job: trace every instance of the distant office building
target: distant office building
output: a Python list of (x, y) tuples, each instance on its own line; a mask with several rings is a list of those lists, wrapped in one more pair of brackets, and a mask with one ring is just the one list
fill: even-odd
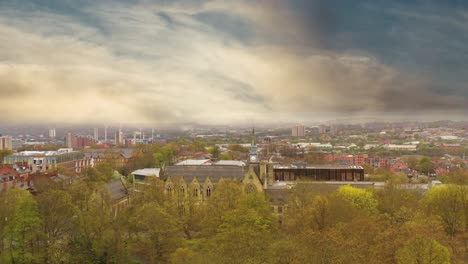
[(56, 129), (55, 128), (51, 128), (50, 130), (49, 128), (49, 138), (55, 138), (56, 136)]
[(65, 140), (67, 148), (73, 148), (74, 142), (73, 143), (74, 139), (74, 135), (72, 133), (68, 132), (66, 135)]
[(305, 135), (305, 130), (304, 125), (297, 125), (292, 128), (292, 136), (295, 137), (304, 137)]
[(94, 140), (97, 141), (99, 140), (99, 133), (98, 128), (94, 128)]
[(12, 137), (10, 136), (1, 136), (0, 134), (0, 150), (11, 150), (13, 149), (12, 142)]
[(310, 134), (313, 136), (319, 136), (320, 134), (320, 128), (316, 126), (317, 127), (311, 127), (310, 130)]
[(390, 144), (386, 144), (382, 147), (388, 150), (406, 151), (416, 151), (417, 149), (417, 145), (406, 145)]
[(115, 144), (118, 145), (123, 145), (124, 143), (124, 141), (123, 132), (120, 130), (116, 132), (115, 135)]
[(144, 134), (141, 130), (139, 131), (135, 131), (133, 135), (133, 144), (143, 144), (144, 142)]
[(71, 148), (76, 149), (87, 147), (96, 144), (96, 140), (95, 139), (90, 137), (91, 136), (77, 136), (69, 132), (66, 135), (65, 141), (66, 143), (67, 148)]
[(129, 148), (134, 147), (136, 144), (136, 140), (132, 139), (127, 139), (129, 138), (125, 139), (124, 140), (124, 147)]
[(76, 146), (73, 147), (78, 149), (91, 146), (96, 144), (97, 142), (95, 139), (89, 136), (77, 136), (76, 139)]
[(320, 125), (319, 128), (319, 133), (322, 134), (327, 134), (331, 132), (331, 127), (329, 126), (324, 125)]
[(107, 142), (107, 126), (105, 126), (104, 129), (104, 142)]
[(25, 151), (4, 157), (4, 164), (23, 164), (27, 165), (32, 172), (44, 172), (48, 170), (56, 168), (57, 166), (61, 166), (66, 168), (76, 173), (81, 173), (82, 170), (89, 166), (92, 166), (92, 162), (91, 159), (87, 159), (82, 152), (74, 151), (70, 148), (66, 148), (64, 149), (60, 149), (56, 151)]

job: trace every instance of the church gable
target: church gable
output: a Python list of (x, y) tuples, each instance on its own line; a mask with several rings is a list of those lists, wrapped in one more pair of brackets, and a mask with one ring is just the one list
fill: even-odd
[(210, 197), (214, 188), (214, 186), (212, 182), (211, 181), (210, 177), (207, 177), (205, 180), (205, 181), (202, 188), (204, 198), (205, 197)]
[(171, 177), (168, 177), (165, 182), (165, 189), (166, 193), (171, 194), (173, 193), (174, 189), (174, 184)]
[(257, 174), (255, 173), (254, 166), (250, 166), (242, 181), (245, 191), (249, 193), (255, 191), (255, 190), (258, 192), (263, 192), (262, 184)]
[(193, 197), (200, 197), (200, 194), (203, 193), (203, 189), (202, 191), (200, 184), (197, 179), (196, 176), (189, 185), (189, 191)]

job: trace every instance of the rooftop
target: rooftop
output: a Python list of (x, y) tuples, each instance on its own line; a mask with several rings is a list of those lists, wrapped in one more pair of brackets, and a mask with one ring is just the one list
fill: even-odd
[(132, 158), (134, 153), (137, 150), (133, 148), (99, 148), (97, 149), (85, 149), (84, 153), (86, 157), (95, 158), (103, 157), (101, 158), (103, 158), (111, 156), (120, 156), (120, 155), (125, 158), (128, 159)]
[(228, 165), (233, 166), (243, 166), (247, 165), (242, 161), (234, 160), (221, 160), (214, 163), (213, 164), (213, 165), (224, 166)]
[(107, 183), (108, 190), (112, 200), (114, 201), (119, 200), (127, 196), (128, 195), (128, 191), (127, 189), (122, 182), (121, 179), (117, 179)]
[(158, 168), (143, 168), (145, 169), (141, 169), (133, 171), (131, 174), (135, 175), (148, 176), (154, 176), (159, 177), (160, 175), (160, 169)]
[(13, 156), (52, 156), (64, 154), (69, 153), (76, 152), (78, 151), (73, 151), (73, 149), (69, 148), (61, 148), (63, 149), (59, 149), (56, 151), (24, 151), (13, 154)]
[(243, 166), (247, 165), (242, 161), (236, 160), (225, 160), (213, 161), (209, 159), (188, 159), (186, 160), (181, 161), (178, 163), (174, 165), (179, 166), (207, 166), (211, 165), (222, 166)]
[(201, 165), (211, 165), (210, 160), (208, 159), (186, 159), (188, 160), (184, 160), (176, 164), (178, 166), (182, 165), (184, 166)]
[(216, 165), (206, 166), (202, 166), (194, 165), (188, 166), (170, 166), (166, 167), (165, 178), (172, 177), (181, 177), (187, 182), (191, 182), (195, 178), (202, 183), (209, 177), (212, 182), (216, 183), (222, 178), (233, 180), (242, 180), (245, 173), (247, 169), (245, 167), (241, 166), (224, 165), (220, 166)]
[(297, 168), (299, 167), (289, 166), (276, 166), (274, 167), (275, 171), (277, 169), (363, 169), (363, 167), (358, 165), (308, 165)]

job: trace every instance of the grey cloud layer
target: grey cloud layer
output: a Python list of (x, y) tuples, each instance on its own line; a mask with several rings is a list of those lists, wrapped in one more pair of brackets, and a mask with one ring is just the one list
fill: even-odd
[[(293, 12), (280, 1), (261, 1), (254, 5), (241, 1), (207, 1), (202, 4), (194, 1), (171, 2), (163, 1), (158, 3), (146, 2), (136, 5), (121, 4), (107, 5), (103, 3), (81, 7), (80, 13), (95, 22), (84, 21), (79, 16), (43, 9), (36, 11), (3, 7), (0, 14), (0, 120), (13, 121), (77, 122), (130, 122), (167, 124), (188, 123), (216, 124), (220, 123), (269, 122), (280, 119), (284, 121), (305, 121), (323, 118), (325, 112), (330, 116), (368, 115), (385, 113), (418, 114), (441, 111), (460, 113), (468, 109), (466, 97), (440, 94), (429, 89), (431, 80), (418, 80), (387, 65), (365, 52), (333, 52), (313, 43), (314, 36), (319, 39), (323, 28), (310, 30), (304, 21), (295, 19)], [(234, 28), (223, 30), (206, 14), (226, 14), (242, 26), (249, 26), (251, 37), (247, 37), (231, 32)], [(200, 19), (205, 13), (208, 19)]]

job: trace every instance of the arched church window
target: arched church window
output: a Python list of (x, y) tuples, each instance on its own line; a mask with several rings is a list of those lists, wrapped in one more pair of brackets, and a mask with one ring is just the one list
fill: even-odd
[(257, 191), (256, 187), (252, 184), (250, 183), (246, 186), (245, 191), (246, 189), (246, 193), (250, 194), (251, 193), (255, 193)]
[(185, 188), (182, 184), (180, 187), (180, 192), (181, 194), (185, 194)]
[(206, 197), (210, 197), (211, 195), (211, 191), (212, 191), (209, 185), (206, 189)]
[(170, 184), (167, 188), (167, 193), (172, 194), (172, 190), (173, 190), (171, 185)]
[(196, 187), (193, 191), (193, 195), (196, 197), (200, 196), (199, 195), (199, 189), (197, 188)]

